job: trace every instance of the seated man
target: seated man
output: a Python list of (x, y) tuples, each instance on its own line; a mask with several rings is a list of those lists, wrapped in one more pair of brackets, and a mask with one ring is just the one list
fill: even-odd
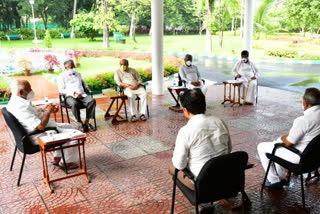
[(243, 83), (241, 87), (240, 94), (241, 98), (244, 100), (244, 104), (254, 104), (257, 94), (257, 80), (256, 80), (259, 75), (257, 68), (254, 65), (249, 59), (249, 52), (245, 50), (241, 52), (241, 60), (237, 62), (232, 70), (234, 77), (238, 80), (243, 81)]
[[(58, 106), (51, 104), (46, 105), (41, 108), (37, 108), (33, 106), (29, 100), (34, 97), (34, 93), (29, 82), (25, 80), (18, 80), (11, 85), (12, 96), (7, 106), (7, 110), (16, 117), (16, 118), (25, 129), (29, 133), (38, 130), (42, 131), (47, 127), (56, 127), (59, 132), (73, 132), (74, 130), (70, 124), (65, 124), (57, 123), (50, 118), (50, 114), (58, 111)], [(66, 162), (68, 168), (73, 169), (78, 167), (75, 163), (78, 159), (78, 152), (76, 147), (71, 147), (73, 148), (63, 149), (64, 153)], [(59, 150), (54, 152), (54, 164), (57, 165), (63, 166), (63, 162), (61, 159), (61, 151)], [(37, 145), (37, 137), (40, 136), (46, 135), (46, 133), (39, 133), (41, 134), (31, 135), (31, 141)], [(70, 145), (76, 143), (72, 141), (63, 145)]]
[[(75, 66), (73, 60), (69, 60), (64, 63), (65, 71), (61, 73), (58, 77), (58, 84), (59, 92), (66, 95), (66, 103), (71, 106), (72, 112), (76, 119), (78, 123), (80, 123), (82, 127), (84, 132), (88, 132), (88, 126), (89, 124), (92, 130), (93, 128), (89, 122), (90, 119), (94, 119), (95, 113), (96, 101), (91, 96), (87, 96), (86, 92), (90, 92), (88, 86), (81, 76), (81, 74), (75, 71)], [(81, 106), (86, 106), (86, 118), (84, 122), (81, 120), (80, 111)]]
[[(289, 132), (290, 133), (285, 134), (279, 138), (275, 141), (271, 142), (264, 142), (259, 144), (257, 148), (258, 152), (263, 167), (266, 171), (270, 160), (266, 157), (266, 152), (271, 154), (275, 144), (284, 142), (283, 143), (288, 146), (293, 146), (301, 152), (303, 152), (306, 147), (310, 142), (313, 138), (320, 134), (320, 91), (316, 88), (308, 88), (305, 92), (303, 98), (303, 103), (304, 115), (299, 117), (294, 120), (293, 125)], [(268, 175), (267, 180), (265, 185), (268, 187), (281, 189), (286, 183), (286, 170), (278, 164), (275, 164), (275, 168), (271, 166)], [(275, 155), (280, 157), (293, 163), (299, 163), (300, 157), (296, 154), (284, 148), (277, 148)]]
[(188, 54), (187, 54), (184, 59), (185, 64), (181, 65), (179, 70), (179, 74), (182, 80), (186, 82), (186, 87), (189, 89), (197, 88), (201, 88), (201, 89), (204, 95), (207, 91), (207, 87), (206, 87), (201, 79), (200, 73), (199, 72), (197, 66), (193, 65), (192, 62), (192, 55)]
[(190, 179), (184, 175), (183, 169), (188, 168), (196, 178), (206, 162), (212, 158), (230, 153), (232, 148), (231, 141), (227, 125), (220, 119), (214, 116), (207, 116), (204, 114), (206, 110), (206, 103), (204, 94), (202, 93), (200, 89), (194, 89), (192, 90), (188, 90), (183, 93), (180, 98), (183, 109), (184, 115), (189, 121), (185, 126), (181, 128), (177, 136), (175, 148), (173, 153), (172, 162), (169, 167), (169, 173), (173, 176), (175, 172), (175, 168), (179, 170), (178, 174), (178, 178), (184, 185), (193, 190), (194, 190), (194, 185)]
[(141, 105), (140, 120), (145, 121), (146, 121), (147, 98), (147, 93), (145, 89), (142, 85), (142, 80), (139, 74), (135, 69), (128, 67), (129, 64), (127, 59), (122, 59), (120, 62), (120, 69), (116, 70), (114, 77), (116, 84), (124, 88), (124, 94), (127, 95), (128, 99), (128, 103), (131, 116), (131, 121), (133, 122), (137, 121), (137, 116), (138, 114), (137, 109), (135, 103), (136, 96), (140, 96), (139, 97), (141, 101)]

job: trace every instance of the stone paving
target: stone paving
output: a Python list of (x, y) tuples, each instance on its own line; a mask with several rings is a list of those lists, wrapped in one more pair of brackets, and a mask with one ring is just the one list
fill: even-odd
[[(88, 170), (91, 183), (87, 184), (82, 176), (54, 183), (55, 192), (51, 195), (42, 181), (42, 171), (39, 153), (27, 157), (20, 188), (16, 186), (21, 160), (20, 154), (16, 159), (13, 171), (9, 171), (10, 163), (14, 147), (13, 137), (1, 115), (0, 120), (0, 173), (0, 209), (2, 213), (139, 213), (170, 213), (172, 186), (172, 181), (168, 173), (167, 167), (171, 160), (176, 136), (178, 131), (187, 121), (182, 114), (170, 111), (167, 107), (175, 103), (167, 91), (163, 96), (149, 96), (150, 119), (145, 122), (139, 121), (135, 123), (126, 122), (113, 125), (103, 118), (103, 114), (110, 101), (107, 97), (97, 98), (97, 116), (98, 130), (87, 133), (86, 152)], [(207, 114), (217, 116), (226, 121), (229, 126), (233, 145), (233, 151), (243, 150), (249, 154), (249, 162), (253, 163), (254, 167), (246, 171), (246, 190), (252, 202), (252, 206), (248, 209), (248, 213), (303, 213), (301, 199), (299, 179), (293, 178), (291, 184), (282, 191), (278, 190), (266, 190), (260, 195), (260, 189), (264, 172), (257, 156), (256, 146), (258, 142), (271, 141), (288, 131), (294, 119), (302, 114), (301, 102), (302, 98), (300, 94), (263, 87), (259, 87), (259, 103), (255, 106), (244, 106), (231, 108), (229, 104), (221, 105), (223, 94), (222, 85), (210, 86), (207, 95)], [(319, 213), (320, 203), (319, 199), (320, 193), (317, 180), (305, 187), (306, 202), (309, 213)], [(175, 213), (193, 213), (193, 207), (182, 195), (178, 190), (175, 209)], [(59, 169), (50, 165), (50, 174), (53, 178), (65, 174)], [(221, 205), (216, 202), (216, 213), (232, 213)], [(240, 203), (240, 195), (230, 202), (235, 205)], [(59, 113), (56, 120), (61, 121)], [(40, 90), (35, 92), (40, 95)]]

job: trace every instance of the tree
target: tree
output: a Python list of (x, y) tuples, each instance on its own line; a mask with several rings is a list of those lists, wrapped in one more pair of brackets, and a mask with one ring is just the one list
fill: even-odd
[(263, 0), (263, 1), (258, 9), (255, 14), (255, 29), (258, 33), (258, 37), (260, 37), (260, 32), (264, 31), (268, 31), (266, 27), (266, 24), (269, 22), (266, 22), (266, 15), (268, 11), (271, 7), (275, 0)]
[[(73, 18), (75, 18), (77, 5), (77, 0), (74, 0), (73, 13)], [(75, 38), (75, 32), (74, 34), (75, 30), (74, 26), (73, 25), (71, 32), (70, 38)]]
[(240, 3), (241, 4), (239, 0), (229, 0), (227, 3), (227, 8), (228, 12), (230, 15), (232, 20), (231, 31), (234, 32), (234, 36), (236, 32), (235, 28), (236, 30), (236, 21), (240, 16), (241, 11), (241, 7)]
[(135, 43), (137, 42), (135, 38), (135, 35), (136, 25), (139, 21), (139, 18), (149, 11), (148, 8), (151, 7), (150, 3), (152, 2), (149, 0), (119, 0), (119, 4), (118, 8), (119, 8), (125, 12), (131, 20), (130, 23), (130, 28), (129, 37), (131, 37)]
[(115, 0), (97, 0), (97, 9), (95, 15), (95, 29), (103, 29), (103, 48), (108, 48), (110, 47), (109, 38), (109, 30), (116, 30), (119, 28), (119, 24), (117, 20), (113, 17), (115, 17), (114, 9), (115, 5)]
[(97, 34), (98, 33), (96, 28), (95, 25), (95, 11), (92, 11), (88, 12), (85, 10), (83, 10), (76, 14), (75, 18), (70, 21), (70, 25), (75, 27), (78, 32), (87, 37), (91, 39), (89, 40), (94, 40), (94, 38)]
[(52, 48), (52, 42), (49, 30), (46, 30), (45, 36), (44, 39), (44, 43), (45, 47), (50, 48)]
[(193, 0), (193, 4), (195, 8), (196, 13), (199, 18), (202, 22), (202, 26), (200, 28), (200, 32), (204, 29), (206, 29), (206, 50), (207, 52), (211, 52), (212, 50), (212, 37), (210, 29), (210, 25), (211, 27), (213, 23), (213, 17), (212, 15), (214, 7), (214, 0)]

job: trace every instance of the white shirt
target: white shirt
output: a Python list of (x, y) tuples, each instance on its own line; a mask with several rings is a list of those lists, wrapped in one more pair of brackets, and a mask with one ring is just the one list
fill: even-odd
[[(41, 124), (41, 119), (43, 116), (43, 112), (33, 106), (32, 105), (30, 101), (18, 96), (14, 95), (13, 94), (7, 106), (7, 110), (16, 117), (16, 118), (20, 123), (26, 130), (29, 133), (36, 130), (37, 126)], [(56, 122), (51, 119), (50, 118), (46, 127), (56, 127)]]
[(174, 151), (172, 160), (173, 164), (177, 169), (182, 170), (187, 166), (196, 178), (203, 166), (206, 162), (214, 157), (230, 153), (232, 148), (230, 135), (226, 124), (220, 119), (216, 117), (212, 116), (207, 116), (203, 114), (199, 114), (192, 117), (185, 126), (180, 129), (177, 137)]
[(242, 76), (236, 80), (241, 80), (245, 82), (249, 82), (253, 76), (258, 77), (259, 75), (258, 71), (254, 64), (250, 61), (248, 63), (244, 63), (241, 61), (240, 61), (236, 63), (232, 70), (234, 76), (236, 76), (239, 74)]
[(73, 74), (67, 70), (66, 70), (60, 74), (57, 79), (58, 87), (60, 93), (66, 94), (66, 96), (70, 96), (75, 97), (74, 94), (74, 93), (78, 93), (82, 95), (82, 97), (86, 97), (87, 95), (83, 87), (88, 88), (88, 86), (84, 80), (79, 72), (76, 72)]
[(129, 67), (126, 72), (121, 69), (117, 69), (114, 75), (114, 78), (117, 85), (119, 85), (122, 83), (124, 83), (132, 85), (137, 85), (139, 82), (141, 85), (142, 81), (140, 74), (134, 69)]
[(184, 64), (180, 67), (179, 72), (181, 79), (185, 81), (190, 84), (191, 82), (198, 81), (201, 79), (200, 74), (197, 67), (198, 66), (192, 65), (190, 67), (185, 64)]
[(306, 147), (311, 141), (314, 138), (320, 134), (320, 106), (316, 105), (304, 111), (304, 115), (299, 117), (294, 120), (293, 125), (289, 132), (289, 137), (288, 135), (287, 140), (293, 144), (295, 144), (294, 147), (300, 151), (303, 152)]

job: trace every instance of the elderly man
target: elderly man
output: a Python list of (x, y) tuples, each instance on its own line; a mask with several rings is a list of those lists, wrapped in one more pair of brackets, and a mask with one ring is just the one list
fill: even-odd
[[(65, 124), (57, 123), (50, 119), (50, 114), (58, 111), (58, 106), (51, 104), (46, 105), (41, 108), (37, 108), (33, 106), (30, 101), (34, 96), (34, 93), (29, 82), (25, 80), (18, 80), (11, 85), (12, 96), (7, 106), (7, 110), (16, 117), (17, 121), (18, 120), (28, 133), (38, 130), (42, 131), (47, 127), (56, 127), (59, 132), (74, 132), (70, 124)], [(78, 160), (78, 156), (77, 147), (72, 148), (64, 149), (64, 153), (66, 162), (69, 169), (73, 169), (79, 167), (74, 163)], [(58, 165), (58, 163), (61, 167), (65, 167), (61, 158), (61, 151), (54, 151), (54, 157), (53, 164)], [(31, 141), (37, 144), (37, 137), (40, 136), (47, 135), (44, 133), (39, 134), (31, 136)], [(69, 142), (64, 145), (70, 145), (76, 142)]]
[[(320, 91), (316, 88), (307, 88), (304, 94), (303, 99), (303, 103), (304, 115), (299, 117), (294, 120), (293, 125), (289, 132), (290, 133), (285, 134), (279, 138), (275, 141), (271, 142), (264, 142), (259, 144), (257, 148), (258, 152), (262, 165), (265, 170), (267, 169), (269, 163), (269, 159), (267, 158), (266, 153), (270, 153), (271, 154), (275, 144), (284, 142), (283, 143), (288, 146), (292, 146), (299, 150), (302, 153), (306, 147), (311, 141), (312, 139), (320, 134)], [(268, 187), (282, 189), (282, 186), (286, 184), (286, 170), (278, 164), (275, 164), (275, 167), (271, 167), (268, 174), (266, 185)], [(277, 148), (275, 155), (280, 157), (293, 163), (299, 163), (300, 157), (296, 154), (284, 148)]]
[(192, 55), (188, 54), (187, 54), (184, 59), (185, 64), (181, 65), (179, 70), (179, 74), (182, 80), (186, 82), (186, 87), (189, 89), (197, 88), (201, 88), (203, 94), (206, 94), (207, 90), (207, 88), (201, 80), (201, 77), (199, 72), (197, 66), (193, 65), (192, 62)]
[(127, 59), (122, 59), (120, 62), (120, 67), (115, 73), (114, 78), (117, 84), (118, 85), (124, 88), (124, 94), (127, 95), (128, 99), (128, 103), (131, 116), (131, 121), (133, 122), (137, 121), (138, 112), (135, 103), (136, 96), (138, 96), (139, 97), (141, 101), (141, 105), (140, 120), (144, 121), (146, 120), (147, 98), (147, 93), (145, 89), (142, 85), (142, 80), (139, 74), (135, 69), (128, 67), (129, 63)]
[[(68, 60), (64, 63), (65, 71), (60, 74), (57, 79), (59, 92), (66, 95), (66, 103), (71, 106), (72, 112), (76, 119), (78, 123), (80, 123), (84, 132), (88, 132), (88, 126), (93, 129), (92, 125), (89, 124), (89, 120), (94, 118), (95, 114), (96, 101), (91, 96), (87, 96), (86, 92), (90, 92), (89, 87), (83, 79), (80, 73), (75, 71), (75, 66), (73, 60)], [(80, 114), (80, 109), (82, 106), (86, 106), (86, 118), (83, 123)]]
[(178, 178), (184, 185), (193, 190), (194, 190), (194, 185), (190, 179), (184, 175), (183, 169), (188, 168), (196, 178), (204, 165), (207, 161), (215, 157), (230, 153), (232, 148), (231, 141), (227, 125), (220, 119), (214, 116), (207, 116), (204, 114), (206, 110), (206, 103), (204, 94), (202, 93), (200, 89), (195, 89), (191, 90), (188, 90), (183, 93), (180, 98), (183, 108), (184, 116), (190, 121), (183, 127), (180, 130), (177, 137), (172, 159), (172, 163), (169, 167), (169, 173), (173, 176), (175, 172), (175, 168), (179, 170), (178, 174)]
[(234, 77), (238, 80), (243, 81), (240, 92), (240, 95), (244, 101), (244, 104), (254, 104), (257, 94), (257, 78), (259, 75), (258, 71), (254, 64), (249, 59), (249, 52), (245, 50), (241, 52), (241, 60), (237, 62), (232, 70)]

